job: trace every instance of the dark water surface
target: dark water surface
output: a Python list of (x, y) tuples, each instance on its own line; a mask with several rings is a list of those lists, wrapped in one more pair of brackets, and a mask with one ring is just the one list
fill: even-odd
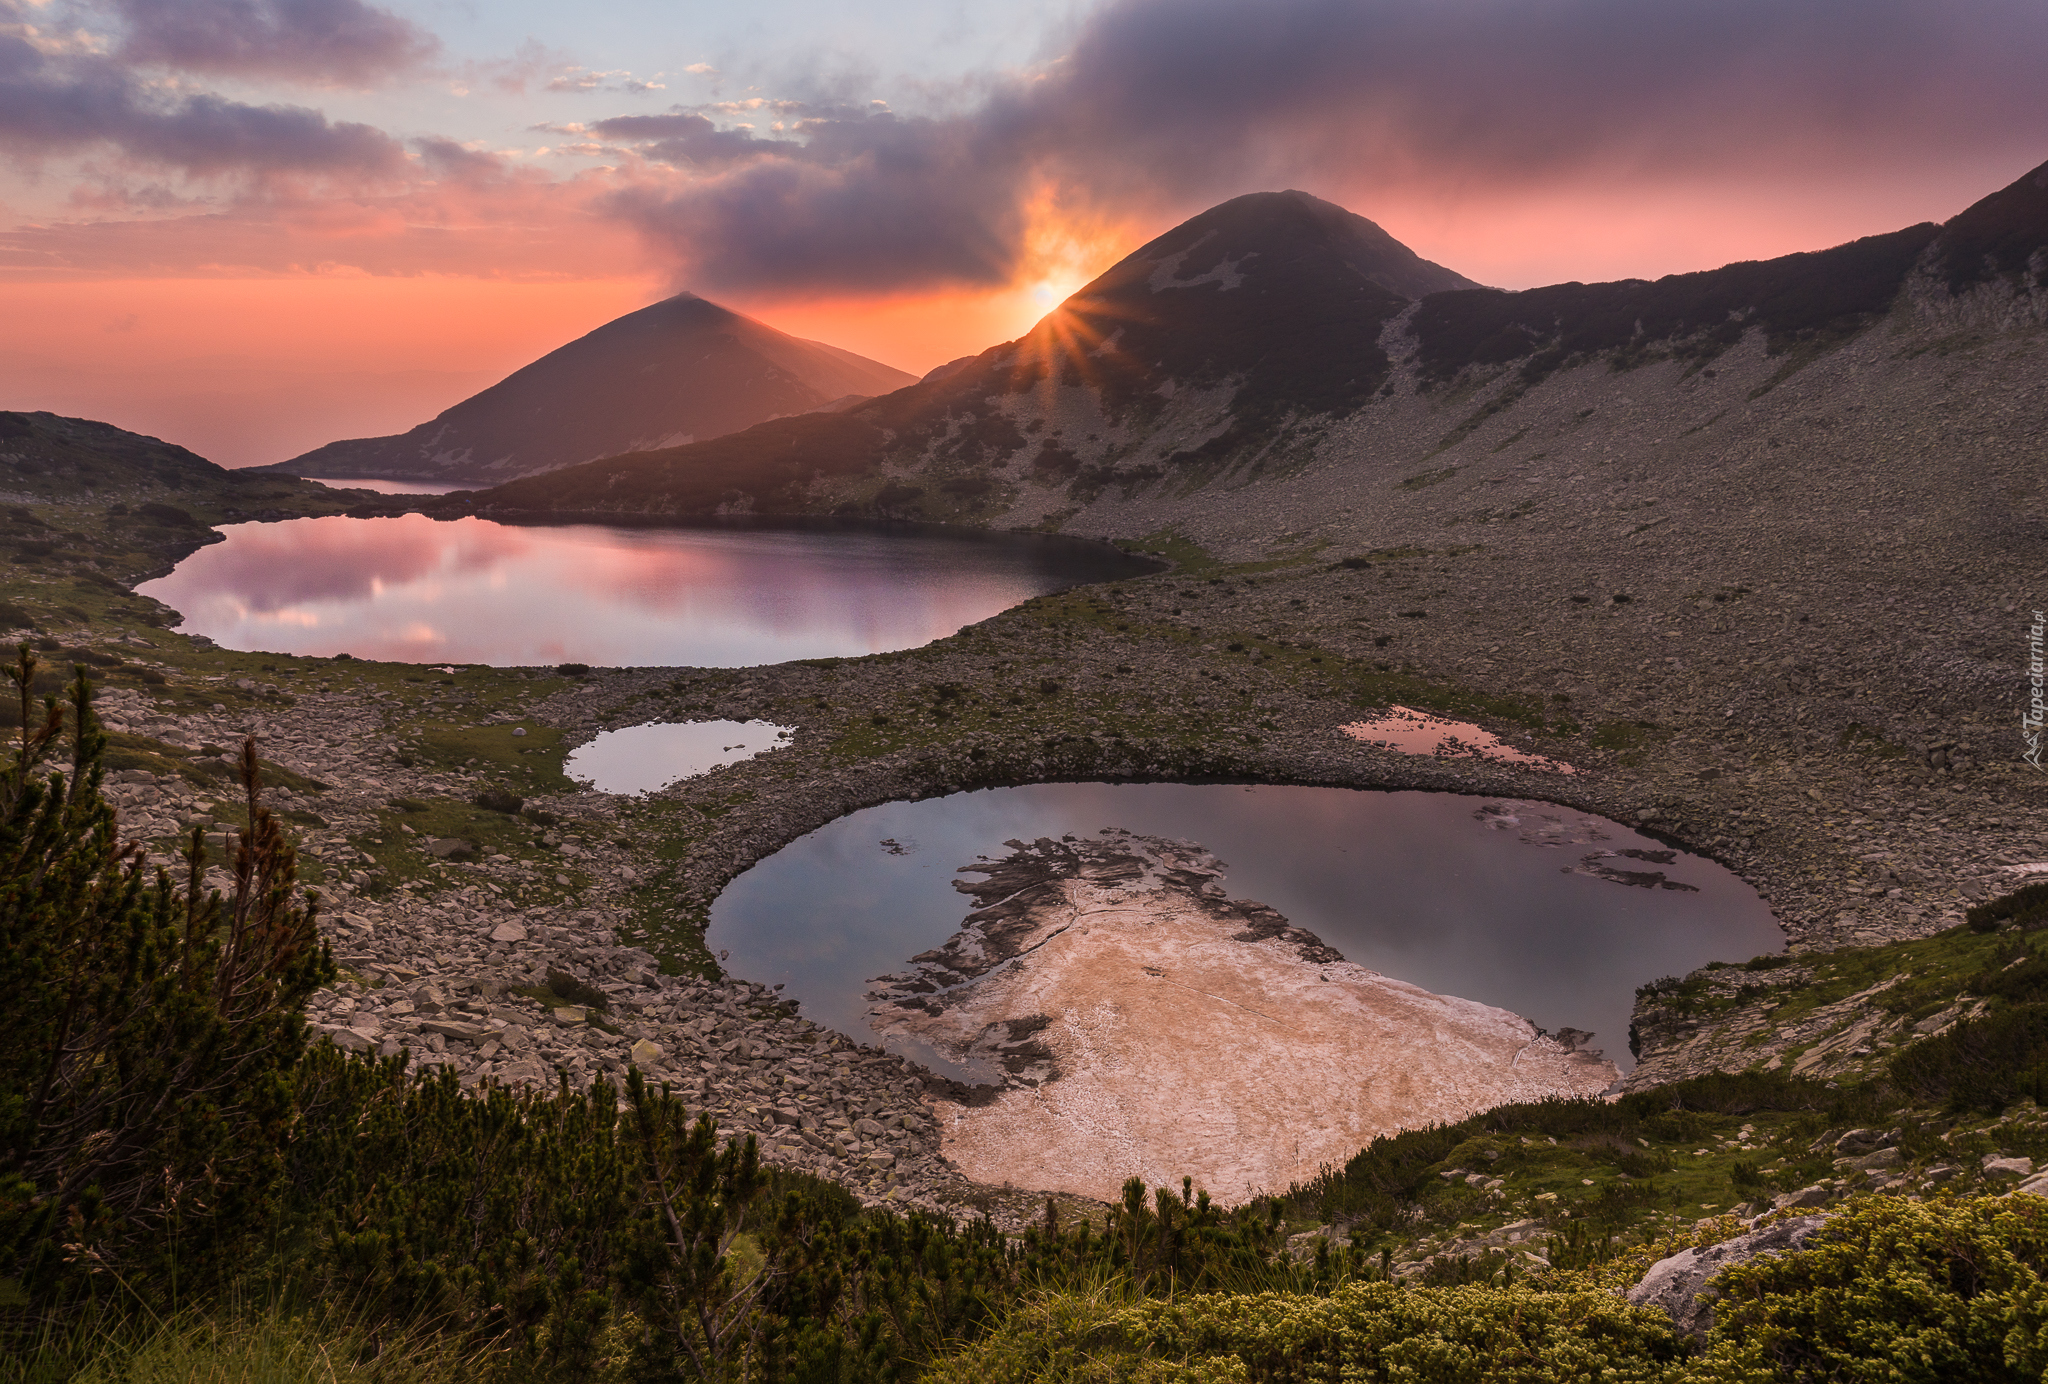
[(751, 666), (809, 657), (862, 655), (923, 645), (1040, 594), (1156, 569), (1105, 545), (1072, 539), (901, 526), (711, 527), (510, 526), (472, 517), (446, 522), (408, 515), (366, 519), (337, 516), (225, 526), (226, 541), (201, 550), (139, 590), (184, 612), (183, 629), (234, 649), (431, 663)]
[[(785, 985), (809, 1018), (866, 1040), (864, 981), (905, 968), (912, 956), (946, 941), (973, 903), (950, 886), (957, 869), (981, 855), (1003, 856), (1008, 838), (1094, 834), (1106, 826), (1199, 842), (1230, 865), (1224, 884), (1232, 897), (1266, 902), (1356, 963), (1429, 989), (1510, 1009), (1544, 1028), (1591, 1030), (1611, 1061), (1630, 1069), (1627, 1034), (1635, 987), (1657, 977), (1782, 949), (1784, 937), (1757, 893), (1726, 869), (1698, 856), (1654, 859), (1667, 848), (1618, 824), (1550, 804), (1449, 794), (1285, 787), (1071, 784), (988, 790), (861, 810), (808, 834), (736, 879), (714, 904), (707, 941), (738, 977)], [(1663, 878), (1693, 891), (1620, 882), (1593, 872)]]

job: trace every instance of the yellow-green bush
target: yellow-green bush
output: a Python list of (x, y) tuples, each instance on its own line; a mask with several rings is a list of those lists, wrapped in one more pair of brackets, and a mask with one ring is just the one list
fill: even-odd
[(1701, 1381), (1826, 1380), (1845, 1384), (2040, 1381), (2048, 1371), (2048, 1200), (2022, 1195), (1920, 1203), (1897, 1197), (1874, 1198), (1832, 1220), (1825, 1236), (1802, 1252), (1736, 1266), (1723, 1273), (1709, 1350), (1690, 1375)]
[(1610, 1294), (1585, 1291), (1547, 1292), (1474, 1286), (1432, 1289), (1381, 1282), (1353, 1282), (1324, 1297), (1293, 1294), (1209, 1295), (1120, 1306), (1100, 1296), (1046, 1295), (1023, 1307), (989, 1340), (940, 1364), (926, 1377), (933, 1384), (1191, 1384), (1197, 1381), (1398, 1381), (1402, 1384), (1551, 1384), (1558, 1380), (1665, 1381), (1679, 1379), (1681, 1349), (1663, 1312), (1631, 1307)]
[(1383, 1282), (1352, 1282), (1324, 1296), (1283, 1293), (1189, 1296), (1141, 1302), (1114, 1278), (1092, 1293), (1048, 1293), (1029, 1300), (984, 1340), (938, 1363), (926, 1377), (933, 1384), (1290, 1384), (1329, 1380), (1382, 1384), (1547, 1384), (1551, 1381), (1657, 1381), (1661, 1384), (1764, 1384), (1768, 1381), (1838, 1381), (1842, 1384), (1999, 1384), (2048, 1378), (2048, 1200), (2021, 1195), (1923, 1202), (1877, 1197), (1841, 1213), (1807, 1250), (1734, 1266), (1717, 1279), (1716, 1323), (1704, 1350), (1693, 1354), (1657, 1310), (1631, 1308), (1611, 1290), (1556, 1286), (1426, 1288)]

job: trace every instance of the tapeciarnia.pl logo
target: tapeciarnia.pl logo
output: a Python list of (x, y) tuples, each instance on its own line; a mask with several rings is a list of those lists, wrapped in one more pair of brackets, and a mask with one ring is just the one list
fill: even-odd
[(2030, 687), (2030, 698), (2022, 716), (2022, 734), (2027, 747), (2023, 757), (2039, 771), (2042, 767), (2044, 721), (2048, 721), (2048, 696), (2044, 696), (2044, 682), (2048, 682), (2048, 676), (2044, 676), (2044, 636), (2048, 636), (2048, 621), (2041, 610), (2033, 610), (2028, 640), (2028, 676)]

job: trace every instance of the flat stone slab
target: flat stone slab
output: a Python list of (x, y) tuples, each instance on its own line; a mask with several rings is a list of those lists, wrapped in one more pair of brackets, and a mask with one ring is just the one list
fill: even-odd
[(496, 1031), (487, 1025), (445, 1020), (424, 1020), (418, 1026), (422, 1033), (437, 1034), (466, 1041), (477, 1041), (494, 1036)]

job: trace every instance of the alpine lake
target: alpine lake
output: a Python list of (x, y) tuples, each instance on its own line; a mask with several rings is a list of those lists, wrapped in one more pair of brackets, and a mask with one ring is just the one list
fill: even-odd
[[(797, 840), (734, 879), (713, 907), (707, 943), (734, 975), (784, 987), (811, 1019), (970, 1083), (988, 1072), (870, 1024), (871, 983), (947, 941), (969, 909), (954, 878), (1026, 842), (1084, 839), (1112, 830), (1200, 844), (1227, 865), (1227, 892), (1268, 905), (1350, 961), (1425, 989), (1512, 1011), (1546, 1030), (1580, 1030), (1625, 1071), (1633, 989), (1654, 978), (1781, 948), (1784, 937), (1755, 891), (1715, 862), (1668, 848), (1619, 824), (1548, 803), (1437, 793), (1222, 784), (1044, 783), (887, 804), (854, 812)], [(535, 526), (414, 515), (386, 518), (324, 517), (239, 525), (140, 590), (185, 612), (185, 629), (230, 648), (427, 664), (742, 667), (915, 648), (1046, 592), (1144, 574), (1155, 566), (1105, 545), (1066, 538), (854, 523), (731, 523), (691, 527)], [(570, 757), (568, 772), (600, 791), (636, 795), (777, 746), (782, 729), (759, 722), (699, 722), (608, 731)]]

